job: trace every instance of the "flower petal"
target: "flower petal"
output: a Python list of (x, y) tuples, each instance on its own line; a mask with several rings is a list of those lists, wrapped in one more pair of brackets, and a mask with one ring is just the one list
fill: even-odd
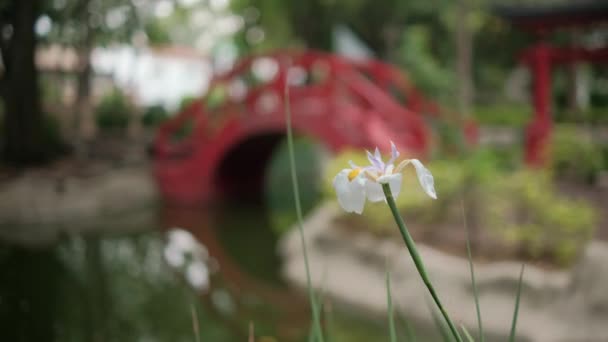
[(414, 166), (416, 170), (417, 176), (420, 184), (425, 192), (433, 199), (437, 199), (436, 191), (434, 187), (434, 179), (430, 171), (426, 168), (423, 165), (420, 161), (416, 159), (412, 159), (411, 162)]
[[(384, 170), (384, 164), (380, 156), (376, 155), (376, 156), (371, 154), (369, 151), (366, 151), (368, 160), (372, 165), (378, 172), (383, 172)], [(376, 151), (378, 151), (377, 148)]]
[(353, 170), (349, 169), (344, 169), (336, 175), (333, 181), (333, 185), (335, 189), (340, 206), (347, 212), (353, 212), (361, 214), (363, 210), (365, 202), (365, 179), (362, 173), (350, 182), (347, 175)]
[(391, 146), (391, 157), (388, 163), (386, 164), (393, 164), (396, 159), (398, 158), (400, 154), (395, 145), (392, 141), (390, 142)]
[(381, 184), (378, 183), (374, 181), (368, 181), (365, 185), (366, 195), (368, 200), (372, 202), (378, 202), (386, 199), (385, 198)]
[(388, 183), (392, 194), (394, 198), (397, 198), (400, 192), (401, 188), (402, 178), (402, 174), (398, 173), (395, 174), (387, 175), (386, 175), (379, 177), (378, 182), (381, 184), (386, 184)]

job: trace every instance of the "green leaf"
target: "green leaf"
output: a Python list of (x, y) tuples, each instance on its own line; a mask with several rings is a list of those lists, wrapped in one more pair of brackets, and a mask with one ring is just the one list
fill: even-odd
[(397, 312), (397, 318), (399, 321), (401, 327), (402, 327), (405, 334), (406, 341), (410, 342), (414, 342), (416, 341), (416, 337), (415, 332), (413, 328), (401, 312)]
[(429, 303), (429, 308), (431, 312), (433, 320), (434, 323), (444, 342), (451, 342), (453, 341), (451, 333), (441, 319), (437, 313), (437, 312)]
[(461, 329), (462, 329), (468, 342), (475, 342), (474, 340), (464, 325), (461, 325)]
[(467, 254), (473, 291), (476, 309), (477, 318), (478, 326), (478, 334), (480, 342), (484, 342), (484, 335), (479, 302), (479, 298), (477, 288), (475, 276), (471, 250), (470, 245), (470, 233), (466, 218), (464, 207), (461, 202), (462, 213), (466, 234), (466, 242)]
[(386, 279), (387, 304), (388, 310), (388, 318), (390, 338), (390, 342), (396, 342), (397, 338), (394, 319), (394, 310), (392, 301), (390, 281), (390, 273), (387, 266), (385, 279)]
[(516, 331), (516, 327), (518, 315), (520, 299), (521, 291), (523, 276), (525, 266), (526, 265), (522, 264), (518, 285), (514, 312), (509, 340), (510, 342), (514, 342), (515, 341)]
[(291, 112), (289, 98), (289, 87), (286, 83), (284, 90), (285, 111), (286, 119), (286, 127), (291, 174), (295, 205), (296, 212), (297, 216), (298, 228), (305, 264), (308, 293), (313, 317), (313, 331), (316, 341), (320, 342), (324, 342), (320, 320), (320, 312), (312, 285), (306, 245), (304, 234), (302, 212), (301, 208), (297, 175), (294, 151), (293, 135), (291, 121)]

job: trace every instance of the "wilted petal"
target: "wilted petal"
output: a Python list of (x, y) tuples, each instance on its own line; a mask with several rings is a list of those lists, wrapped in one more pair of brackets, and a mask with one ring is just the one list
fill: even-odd
[(420, 184), (425, 192), (433, 199), (437, 199), (436, 192), (434, 186), (434, 179), (432, 175), (428, 169), (426, 169), (420, 161), (416, 159), (412, 159), (411, 162), (414, 166), (416, 170), (417, 176)]
[(334, 178), (333, 185), (335, 189), (339, 203), (344, 210), (348, 212), (353, 212), (361, 214), (363, 210), (365, 202), (365, 180), (363, 172), (350, 182), (348, 176), (351, 170), (351, 169), (343, 170)]

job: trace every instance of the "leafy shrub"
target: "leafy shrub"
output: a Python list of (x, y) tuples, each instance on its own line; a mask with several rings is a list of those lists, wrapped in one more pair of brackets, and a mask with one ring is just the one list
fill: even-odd
[(554, 132), (552, 146), (552, 166), (557, 176), (576, 179), (582, 181), (589, 182), (593, 182), (598, 173), (602, 168), (604, 164), (602, 151), (600, 147), (593, 143), (590, 137), (586, 135), (575, 126), (562, 124), (557, 126)]
[[(402, 189), (397, 202), (399, 209), (408, 213), (407, 217), (416, 217), (418, 220), (431, 223), (440, 221), (446, 218), (447, 214), (446, 207), (454, 201), (461, 189), (465, 174), (462, 165), (446, 161), (436, 161), (425, 165), (432, 171), (435, 181), (438, 197), (437, 201), (431, 201), (419, 186), (414, 169), (409, 167), (405, 169), (402, 185)], [(390, 212), (384, 203), (367, 203), (362, 216), (353, 214), (349, 215), (354, 220), (362, 220), (367, 229), (376, 234), (381, 235), (394, 231), (393, 218)], [(334, 176), (342, 169), (348, 166), (348, 161), (352, 160), (356, 165), (364, 165), (369, 164), (364, 153), (357, 151), (344, 151), (328, 164), (323, 191), (325, 198), (335, 199), (335, 192), (332, 184)]]
[(593, 124), (608, 124), (608, 107), (604, 106), (602, 107), (592, 107), (586, 110), (576, 112), (572, 112), (566, 109), (562, 110), (555, 110), (554, 121), (561, 123), (577, 123), (586, 124), (586, 123)]
[[(276, 232), (281, 233), (291, 226), (296, 220), (294, 208), (295, 206), (292, 188), (288, 148), (286, 142), (281, 142), (275, 149), (267, 167), (265, 177), (265, 200), (271, 214), (270, 220), (273, 228)], [(294, 143), (294, 155), (296, 159), (299, 190), (301, 206), (304, 214), (309, 211), (317, 204), (320, 197), (321, 187), (320, 181), (321, 171), (320, 148), (318, 144), (306, 138), (295, 138)]]
[(128, 100), (118, 89), (115, 89), (102, 98), (100, 102), (95, 109), (95, 113), (97, 124), (101, 129), (123, 129), (127, 127), (131, 110)]
[(536, 171), (525, 170), (503, 175), (503, 181), (485, 185), (484, 207), (483, 218), (486, 226), (491, 228), (511, 243), (518, 245), (522, 253), (534, 258), (545, 256), (550, 258), (559, 264), (566, 265), (572, 262), (586, 242), (592, 237), (596, 220), (596, 213), (589, 205), (581, 201), (573, 200), (558, 196), (554, 191), (549, 174)]
[[(464, 201), (469, 201), (469, 196), (474, 196), (474, 207), (468, 206), (485, 235), (492, 240), (491, 244), (510, 250), (511, 256), (522, 256), (532, 258), (547, 258), (559, 265), (568, 265), (574, 260), (593, 233), (596, 221), (596, 212), (586, 202), (573, 200), (558, 195), (553, 187), (551, 173), (523, 169), (501, 168), (501, 159), (490, 151), (479, 150), (464, 160), (443, 160), (426, 163), (434, 176), (438, 197), (436, 201), (430, 201), (420, 188), (413, 169), (406, 169), (397, 205), (411, 223), (434, 229), (444, 226), (453, 227), (461, 225), (462, 219), (461, 206)], [(389, 210), (384, 203), (367, 203), (363, 215), (346, 214), (338, 219), (341, 225), (363, 229), (378, 235), (389, 235), (397, 233)], [(363, 153), (350, 151), (339, 155), (330, 163), (324, 186), (324, 193), (327, 198), (335, 200), (335, 194), (331, 183), (335, 174), (347, 165), (349, 159), (360, 165), (366, 165), (366, 159)]]
[(167, 120), (169, 116), (166, 110), (163, 106), (159, 105), (154, 105), (156, 106), (151, 106), (146, 109), (142, 118), (142, 122), (144, 126), (149, 127), (154, 127)]
[(48, 114), (43, 117), (43, 127), (42, 138), (47, 152), (48, 158), (55, 158), (64, 154), (68, 152), (69, 148), (63, 138), (61, 134), (60, 125), (58, 121), (54, 116)]
[(477, 106), (474, 110), (474, 115), (476, 119), (480, 124), (489, 125), (499, 125), (515, 127), (523, 127), (532, 117), (533, 110), (529, 105), (515, 104), (498, 104), (494, 105)]

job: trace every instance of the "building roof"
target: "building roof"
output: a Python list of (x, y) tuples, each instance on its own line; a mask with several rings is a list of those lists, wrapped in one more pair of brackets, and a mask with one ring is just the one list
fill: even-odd
[(493, 12), (499, 16), (511, 22), (518, 27), (525, 30), (538, 32), (549, 31), (564, 27), (581, 27), (595, 25), (599, 23), (608, 23), (608, 1), (604, 0), (580, 0), (578, 1), (555, 1), (540, 5), (497, 5), (493, 6)]

